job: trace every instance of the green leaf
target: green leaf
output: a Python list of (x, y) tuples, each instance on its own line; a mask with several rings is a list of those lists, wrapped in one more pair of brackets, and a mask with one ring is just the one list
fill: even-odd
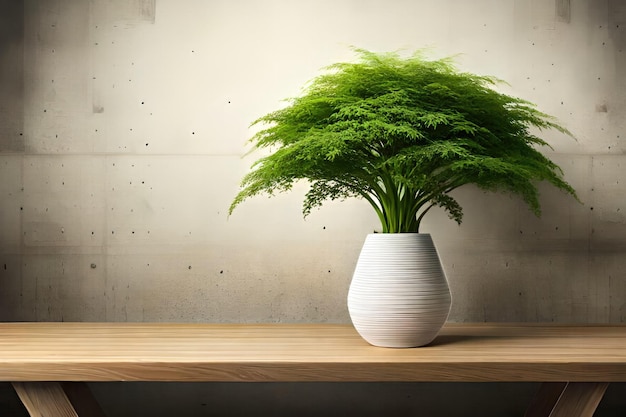
[(359, 197), (371, 204), (379, 217), (383, 232), (417, 232), (424, 215), (434, 206), (442, 207), (459, 224), (463, 215), (461, 206), (448, 193), (464, 184), (474, 184), (486, 190), (518, 194), (535, 214), (540, 215), (540, 204), (536, 183), (546, 181), (576, 198), (575, 190), (563, 179), (561, 169), (536, 149), (549, 144), (531, 132), (531, 128), (554, 129), (565, 134), (571, 134), (550, 116), (540, 111), (531, 102), (494, 91), (492, 87), (502, 81), (492, 77), (460, 72), (454, 66), (451, 59), (427, 60), (420, 51), (405, 59), (396, 53), (376, 53), (357, 49), (358, 61), (333, 64), (321, 75), (311, 81), (300, 96), (288, 100), (286, 107), (263, 116), (252, 123), (263, 128), (250, 139), (255, 148), (269, 148), (272, 152), (256, 161), (251, 171), (243, 178), (240, 191), (231, 204), (230, 213), (243, 201), (256, 195), (290, 191), (295, 181), (306, 180), (311, 186), (304, 199), (303, 212), (305, 216), (328, 200)]

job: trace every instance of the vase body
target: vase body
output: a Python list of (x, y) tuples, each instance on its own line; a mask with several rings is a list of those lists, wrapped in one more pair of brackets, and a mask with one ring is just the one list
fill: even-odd
[(354, 326), (358, 333), (369, 343), (376, 346), (401, 348), (422, 346), (431, 342), (436, 336), (447, 319), (450, 310), (451, 298), (449, 287), (436, 249), (430, 235), (418, 233), (368, 234), (360, 253), (348, 294), (348, 309)]

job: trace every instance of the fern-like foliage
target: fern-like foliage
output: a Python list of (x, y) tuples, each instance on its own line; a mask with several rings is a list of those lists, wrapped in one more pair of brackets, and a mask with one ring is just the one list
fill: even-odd
[(251, 140), (257, 148), (269, 148), (275, 151), (257, 160), (242, 181), (242, 188), (232, 203), (230, 211), (247, 198), (263, 193), (271, 194), (290, 190), (295, 181), (306, 179), (311, 186), (304, 199), (303, 212), (305, 216), (328, 200), (361, 197), (371, 204), (380, 219), (383, 233), (418, 232), (421, 220), (434, 205), (446, 210), (451, 218), (460, 224), (463, 213), (460, 204), (448, 193), (465, 184), (475, 184), (486, 190), (512, 193), (521, 196), (535, 214), (541, 214), (536, 182), (547, 181), (575, 197), (575, 190), (563, 180), (561, 169), (535, 148), (548, 144), (530, 132), (530, 128), (553, 129), (570, 134), (550, 116), (541, 112), (530, 102), (496, 92), (493, 87), (499, 80), (458, 71), (450, 60), (426, 60), (420, 52), (404, 59), (395, 53), (380, 54), (358, 49), (359, 60), (355, 63), (340, 63), (330, 66), (324, 74), (314, 79), (299, 97), (290, 100), (287, 107), (265, 115), (254, 122), (265, 126)]

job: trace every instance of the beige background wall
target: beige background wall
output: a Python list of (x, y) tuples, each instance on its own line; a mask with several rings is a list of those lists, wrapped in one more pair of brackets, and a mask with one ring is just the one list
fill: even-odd
[[(2, 0), (0, 8), (0, 320), (79, 321), (326, 322), (348, 322), (345, 298), (353, 267), (365, 235), (379, 227), (366, 203), (358, 201), (329, 204), (303, 221), (299, 210), (305, 184), (287, 195), (249, 200), (228, 219), (227, 208), (255, 155), (244, 157), (251, 120), (279, 107), (327, 64), (353, 58), (350, 45), (377, 51), (431, 47), (433, 58), (456, 54), (463, 70), (498, 76), (510, 84), (502, 90), (535, 102), (573, 132), (576, 140), (552, 132), (545, 136), (555, 149), (546, 151), (581, 195), (582, 205), (548, 187), (543, 188), (544, 217), (537, 219), (514, 197), (486, 194), (470, 187), (456, 193), (465, 209), (465, 222), (459, 227), (442, 213), (431, 212), (424, 231), (434, 234), (453, 292), (452, 321), (487, 321), (626, 322), (626, 95), (626, 3), (618, 0), (157, 0)], [(388, 399), (398, 389), (381, 387)]]

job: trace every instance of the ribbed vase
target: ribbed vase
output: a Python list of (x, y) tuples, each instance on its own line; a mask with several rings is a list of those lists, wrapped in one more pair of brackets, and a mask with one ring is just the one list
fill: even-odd
[(429, 234), (412, 233), (368, 234), (362, 248), (348, 293), (348, 309), (354, 326), (358, 333), (369, 343), (376, 346), (401, 348), (422, 346), (431, 342), (436, 336), (447, 319), (451, 303), (450, 290), (437, 251)]

